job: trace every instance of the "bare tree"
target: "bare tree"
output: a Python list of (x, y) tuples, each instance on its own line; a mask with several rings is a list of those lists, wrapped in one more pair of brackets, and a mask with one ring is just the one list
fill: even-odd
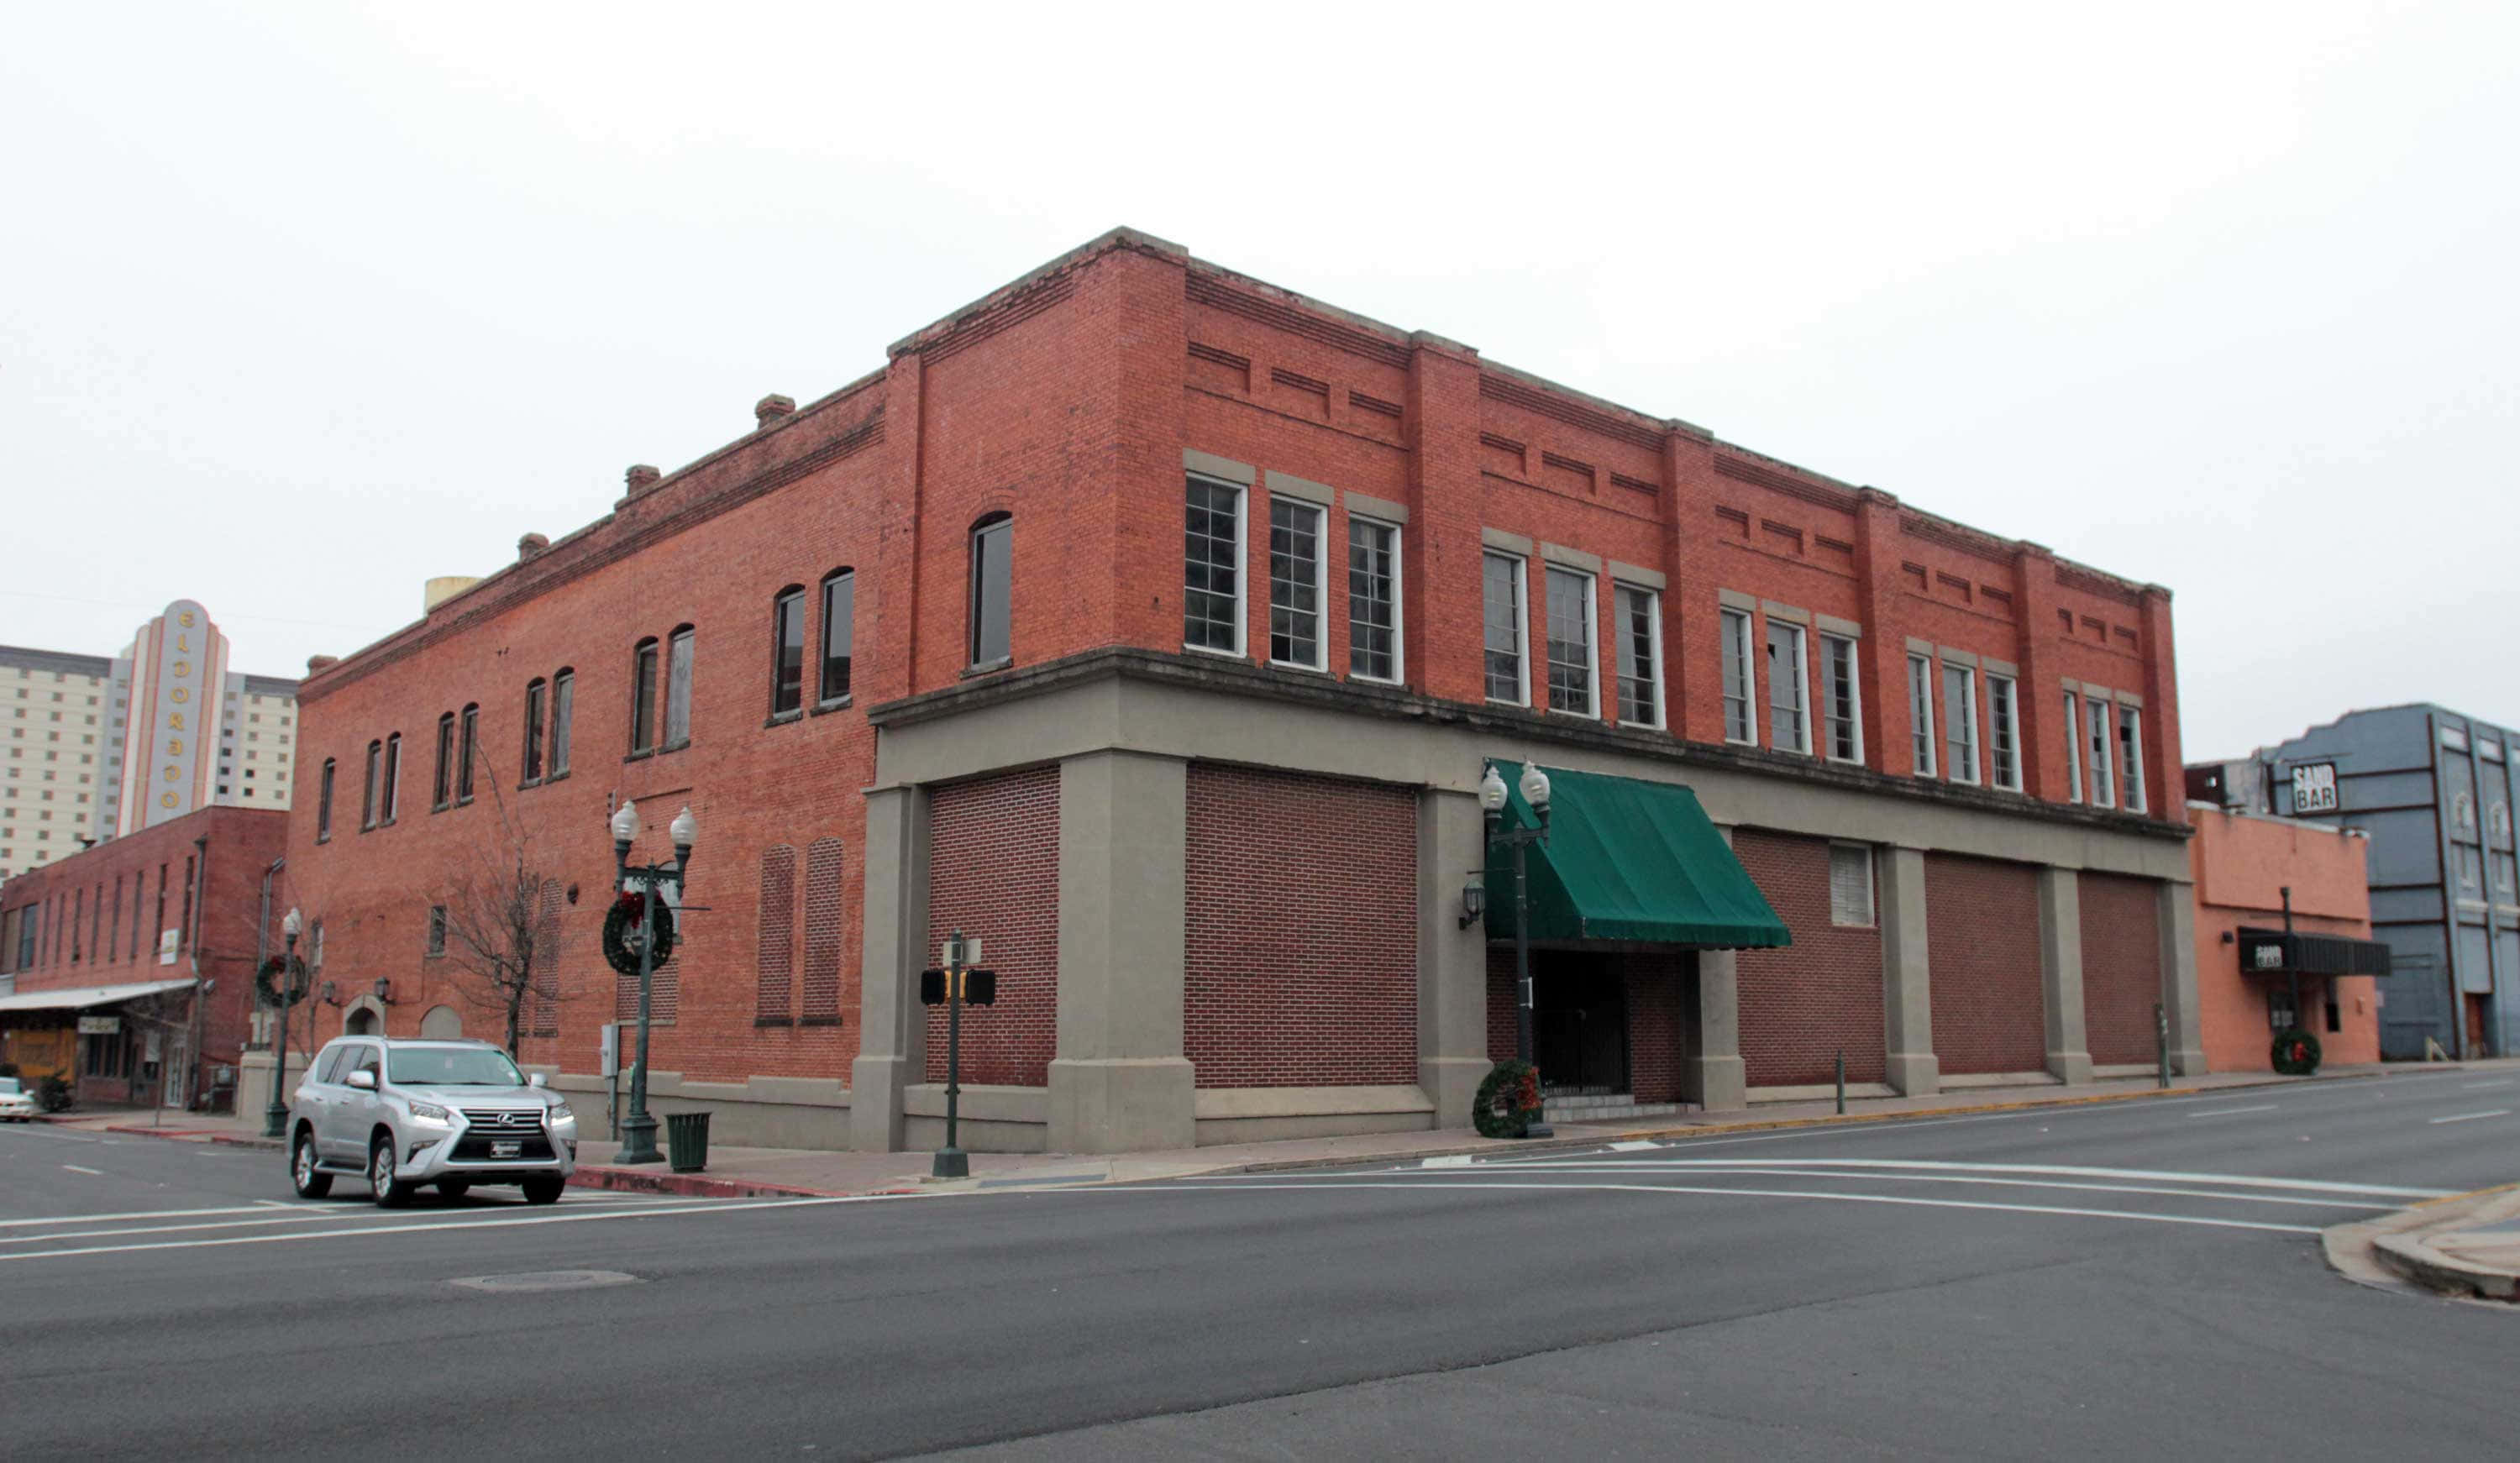
[(476, 744), (477, 779), (487, 784), (496, 820), (446, 878), (432, 922), (442, 919), (443, 927), (428, 932), (432, 951), (440, 945), (455, 985), (475, 1003), (488, 1005), (504, 1014), (507, 1051), (514, 1057), (530, 1017), (549, 1010), (563, 998), (558, 982), (563, 928), (559, 909), (561, 882), (543, 865), (531, 835), (518, 823), (504, 799), (498, 776)]

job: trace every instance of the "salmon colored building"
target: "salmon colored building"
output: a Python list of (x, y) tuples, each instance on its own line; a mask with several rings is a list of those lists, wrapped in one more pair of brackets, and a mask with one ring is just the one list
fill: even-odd
[[(2359, 831), (2193, 804), (2187, 812), (2196, 835), (2188, 846), (2195, 890), (2195, 962), (2205, 1055), (2212, 1071), (2272, 1070), (2274, 1033), (2296, 1023), (2318, 1038), (2325, 1065), (2371, 1063), (2380, 1060), (2378, 976), (2387, 973), (2386, 949), (2372, 944), (2366, 865), (2368, 836)], [(2351, 976), (2338, 969), (2375, 962), (2378, 972)], [(2293, 943), (2270, 939), (2284, 931), (2287, 894)]]

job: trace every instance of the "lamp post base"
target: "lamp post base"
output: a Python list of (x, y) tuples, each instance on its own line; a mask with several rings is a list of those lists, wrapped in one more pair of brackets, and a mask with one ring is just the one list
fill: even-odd
[(968, 1155), (965, 1151), (957, 1147), (946, 1147), (936, 1151), (933, 1156), (931, 1178), (967, 1178), (969, 1173)]
[(267, 1106), (265, 1113), (265, 1127), (262, 1137), (276, 1139), (285, 1137), (289, 1107), (284, 1103), (276, 1100)]
[(656, 1147), (655, 1134), (658, 1124), (652, 1115), (643, 1112), (624, 1119), (621, 1124), (622, 1145), (612, 1161), (625, 1165), (652, 1164), (662, 1162), (663, 1158)]

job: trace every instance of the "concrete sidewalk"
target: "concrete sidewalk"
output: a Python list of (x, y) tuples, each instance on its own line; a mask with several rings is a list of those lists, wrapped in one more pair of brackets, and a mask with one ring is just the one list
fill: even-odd
[[(2380, 1077), (2520, 1067), (2520, 1058), (2499, 1061), (2336, 1068), (2307, 1079), (2238, 1072), (2178, 1079), (2166, 1089), (2151, 1078), (2111, 1080), (2088, 1084), (1968, 1088), (1930, 1096), (1850, 1099), (1842, 1117), (1828, 1100), (1757, 1105), (1746, 1111), (1592, 1125), (1559, 1124), (1551, 1140), (1484, 1140), (1467, 1128), (1223, 1145), (1109, 1156), (973, 1153), (967, 1180), (931, 1180), (932, 1155), (712, 1146), (705, 1174), (675, 1175), (662, 1166), (621, 1166), (608, 1162), (616, 1145), (597, 1125), (580, 1140), (581, 1162), (571, 1181), (582, 1186), (717, 1197), (929, 1193), (1108, 1182), (1310, 1168), (1445, 1156), (1546, 1152), (1642, 1137), (1685, 1138), (1730, 1132), (1921, 1116), (1952, 1116)], [(213, 1118), (168, 1112), (154, 1126), (146, 1109), (119, 1113), (61, 1115), (54, 1121), (122, 1134), (278, 1148), (278, 1142), (261, 1137), (262, 1116)]]
[(2520, 1182), (2427, 1202), (2382, 1219), (2333, 1227), (2324, 1234), (2323, 1243), (2333, 1265), (2355, 1279), (2393, 1277), (2450, 1295), (2504, 1302), (2520, 1301)]

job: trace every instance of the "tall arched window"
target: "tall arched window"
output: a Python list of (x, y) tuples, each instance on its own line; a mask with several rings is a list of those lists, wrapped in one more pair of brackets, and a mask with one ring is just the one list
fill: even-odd
[(384, 743), (383, 764), (380, 787), (380, 823), (390, 825), (396, 819), (398, 801), (399, 732), (389, 733)]
[(687, 624), (676, 628), (668, 637), (663, 748), (670, 750), (687, 744), (691, 737), (692, 693), (695, 629)]
[(774, 716), (791, 715), (801, 710), (804, 668), (805, 626), (805, 598), (802, 585), (790, 585), (774, 596), (770, 714)]
[(455, 714), (451, 711), (441, 715), (437, 723), (433, 785), (432, 808), (441, 810), (449, 806), (452, 798), (454, 757)]
[(465, 706), (461, 715), (456, 799), (459, 804), (472, 802), (474, 794), (474, 776), (478, 756), (478, 707), (476, 703)]
[(522, 779), (529, 784), (542, 778), (545, 766), (543, 736), (546, 712), (547, 684), (538, 678), (529, 682), (526, 691), (522, 745)]
[(652, 751), (655, 744), (657, 702), (658, 642), (652, 637), (639, 642), (634, 653), (632, 731), (631, 750), (635, 752)]
[(329, 841), (332, 829), (332, 810), (337, 769), (336, 759), (327, 758), (322, 765), (319, 787), (317, 842)]
[(546, 776), (557, 779), (569, 772), (569, 748), (573, 711), (573, 669), (563, 668), (554, 675), (552, 685), (550, 745)]
[(974, 668), (1006, 664), (1011, 660), (1012, 515), (1002, 511), (985, 516), (971, 527), (969, 549), (969, 661)]
[(819, 701), (826, 705), (846, 699), (850, 695), (853, 643), (854, 577), (852, 568), (842, 567), (826, 576), (821, 585), (822, 640)]
[(382, 749), (382, 741), (372, 740), (367, 749), (363, 789), (361, 823), (362, 831), (376, 826), (378, 820), (378, 805)]

